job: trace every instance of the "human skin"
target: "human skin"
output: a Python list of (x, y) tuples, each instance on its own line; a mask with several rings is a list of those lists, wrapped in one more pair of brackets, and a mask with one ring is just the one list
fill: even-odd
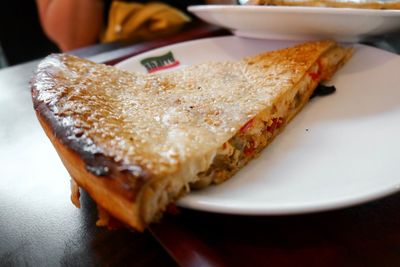
[(86, 46), (96, 43), (103, 26), (103, 20), (104, 6), (102, 0), (36, 0), (42, 27), (47, 36), (54, 42), (55, 42), (62, 51), (67, 51)]
[[(104, 28), (104, 5), (103, 0), (36, 0), (38, 8), (41, 24), (46, 34), (63, 52), (94, 44), (98, 42), (100, 34)], [(229, 4), (236, 3), (236, 0), (205, 0), (204, 3), (211, 4)]]

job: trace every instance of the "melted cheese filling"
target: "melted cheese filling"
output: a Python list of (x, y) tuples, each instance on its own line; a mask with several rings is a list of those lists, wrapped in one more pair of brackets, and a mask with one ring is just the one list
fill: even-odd
[[(265, 110), (251, 119), (239, 130), (237, 134), (221, 146), (218, 150), (212, 164), (208, 170), (198, 174), (198, 180), (190, 186), (197, 189), (205, 187), (212, 183), (221, 183), (230, 177), (246, 164), (273, 140), (273, 139), (301, 108), (304, 102), (306, 102), (317, 85), (321, 77), (321, 64), (318, 62), (313, 65), (309, 71), (297, 85), (295, 89), (290, 91), (284, 95), (272, 106), (271, 110)], [(314, 77), (317, 73), (320, 77)]]

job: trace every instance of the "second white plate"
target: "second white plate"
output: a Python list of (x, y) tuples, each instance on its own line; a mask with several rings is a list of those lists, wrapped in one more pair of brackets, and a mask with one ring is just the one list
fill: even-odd
[[(331, 83), (336, 86), (337, 92), (330, 96), (313, 99), (260, 156), (223, 184), (192, 192), (180, 200), (178, 204), (185, 207), (202, 210), (236, 214), (293, 214), (333, 209), (353, 205), (384, 196), (400, 189), (400, 77), (398, 73), (400, 66), (400, 56), (364, 45), (356, 45), (353, 57), (334, 77)], [(141, 72), (174, 70), (186, 65), (196, 64), (212, 60), (233, 60), (263, 51), (290, 46), (297, 42), (259, 40), (240, 38), (231, 36), (193, 41), (165, 47), (136, 56), (120, 63), (118, 67), (128, 70)]]
[(340, 8), (310, 7), (259, 6), (210, 5), (202, 5), (198, 6), (191, 6), (187, 9), (200, 18), (209, 23), (231, 29), (234, 34), (239, 36), (246, 37), (269, 39), (290, 40), (333, 39), (344, 42), (356, 42), (364, 38), (369, 36), (385, 34), (400, 29), (400, 10), (375, 10)]

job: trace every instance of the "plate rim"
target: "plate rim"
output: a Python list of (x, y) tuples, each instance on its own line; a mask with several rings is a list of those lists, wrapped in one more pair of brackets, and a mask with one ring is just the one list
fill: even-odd
[(177, 202), (178, 206), (190, 209), (223, 214), (240, 215), (263, 216), (275, 216), (309, 214), (320, 212), (325, 212), (337, 210), (345, 208), (350, 208), (362, 204), (366, 204), (372, 201), (378, 200), (382, 198), (387, 197), (400, 191), (400, 185), (397, 185), (390, 188), (385, 186), (382, 190), (378, 190), (371, 194), (367, 194), (352, 196), (331, 201), (320, 202), (316, 204), (288, 205), (286, 207), (282, 206), (278, 208), (273, 208), (273, 206), (266, 208), (261, 208), (257, 207), (253, 208), (240, 208), (228, 206), (223, 207), (205, 203), (198, 205), (189, 202)]
[(383, 10), (379, 9), (368, 9), (346, 8), (320, 7), (313, 7), (291, 6), (272, 6), (230, 5), (192, 5), (188, 6), (187, 10), (193, 13), (206, 11), (207, 12), (211, 11), (224, 12), (243, 12), (264, 13), (268, 12), (275, 13), (292, 13), (321, 14), (346, 15), (358, 15), (365, 16), (363, 15), (374, 16), (381, 16), (400, 17), (400, 10), (387, 9)]

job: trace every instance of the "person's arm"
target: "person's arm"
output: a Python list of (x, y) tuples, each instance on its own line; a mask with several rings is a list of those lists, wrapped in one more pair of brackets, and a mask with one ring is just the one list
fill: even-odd
[(36, 0), (38, 6), (39, 14), (42, 26), (47, 36), (59, 46), (62, 51), (66, 51), (74, 49), (96, 43), (103, 26), (103, 0)]

